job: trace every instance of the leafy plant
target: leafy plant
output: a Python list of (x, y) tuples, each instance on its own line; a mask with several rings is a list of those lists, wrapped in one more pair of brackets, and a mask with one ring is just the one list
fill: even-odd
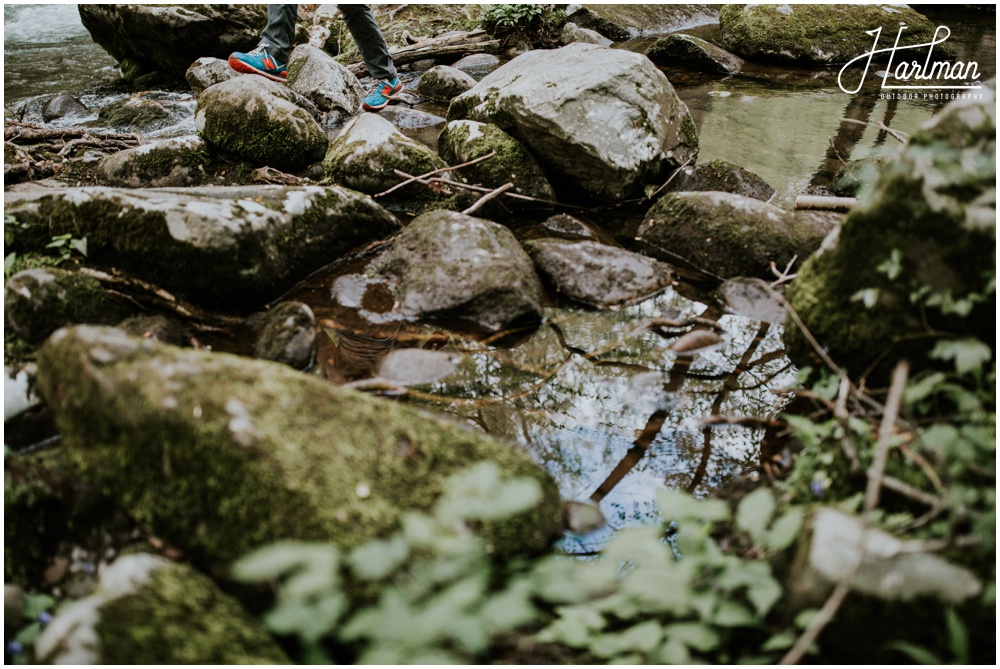
[(498, 4), (485, 6), (480, 21), (483, 28), (492, 36), (498, 38), (505, 47), (519, 42), (534, 48), (550, 48), (558, 44), (556, 31), (565, 21), (565, 13), (551, 11), (550, 6), (537, 4)]

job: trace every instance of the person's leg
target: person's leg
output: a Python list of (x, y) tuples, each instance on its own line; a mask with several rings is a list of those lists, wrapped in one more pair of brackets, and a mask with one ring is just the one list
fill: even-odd
[(389, 52), (388, 47), (382, 35), (371, 10), (367, 5), (337, 5), (343, 15), (347, 27), (358, 46), (367, 69), (372, 78), (378, 81), (393, 79), (398, 75)]
[(228, 61), (230, 66), (238, 72), (258, 74), (277, 81), (284, 82), (287, 76), (287, 64), (293, 40), (297, 13), (297, 4), (272, 5), (268, 4), (268, 21), (257, 47), (248, 53), (235, 52), (230, 55)]
[(291, 49), (297, 17), (297, 4), (268, 4), (268, 22), (261, 36), (259, 46), (265, 46), (272, 55), (282, 63), (287, 63)]

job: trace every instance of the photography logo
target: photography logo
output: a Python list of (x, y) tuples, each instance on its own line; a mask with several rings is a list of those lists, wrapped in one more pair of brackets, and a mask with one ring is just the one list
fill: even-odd
[[(937, 99), (976, 98), (981, 97), (980, 88), (978, 62), (964, 63), (960, 61), (936, 60), (934, 56), (934, 47), (945, 42), (951, 35), (950, 29), (945, 26), (938, 26), (930, 42), (902, 46), (898, 45), (907, 24), (901, 24), (894, 43), (891, 47), (877, 48), (882, 30), (881, 26), (865, 33), (874, 37), (872, 49), (853, 59), (843, 66), (838, 76), (838, 85), (843, 92), (854, 95), (861, 90), (876, 54), (888, 54), (888, 62), (883, 71), (876, 73), (882, 77), (880, 98)], [(845, 73), (861, 61), (864, 61), (864, 68), (855, 88), (848, 90), (844, 83)], [(915, 59), (906, 61), (909, 52), (926, 48), (926, 54), (922, 63)]]

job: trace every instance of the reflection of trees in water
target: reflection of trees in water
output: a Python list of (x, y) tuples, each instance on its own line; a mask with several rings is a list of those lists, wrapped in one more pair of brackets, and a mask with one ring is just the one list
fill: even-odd
[[(491, 434), (525, 447), (555, 478), (564, 497), (599, 500), (612, 528), (653, 519), (656, 492), (665, 488), (690, 490), (704, 495), (755, 457), (762, 431), (732, 426), (703, 426), (700, 420), (709, 415), (773, 415), (777, 398), (770, 390), (790, 381), (789, 363), (783, 355), (780, 328), (734, 316), (669, 293), (617, 312), (555, 311), (530, 339), (512, 350), (477, 350), (473, 343), (458, 373), (432, 389), (444, 400), (436, 406)], [(675, 357), (666, 349), (674, 338), (634, 329), (645, 320), (661, 316), (667, 310), (679, 319), (701, 316), (719, 320), (729, 335), (723, 347), (688, 357)]]

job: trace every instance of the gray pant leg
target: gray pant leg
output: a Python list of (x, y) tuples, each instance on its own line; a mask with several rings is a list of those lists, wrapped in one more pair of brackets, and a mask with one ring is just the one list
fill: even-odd
[(287, 63), (291, 49), (297, 17), (297, 4), (268, 4), (268, 20), (267, 25), (261, 35), (260, 44), (269, 47), (269, 52), (280, 62)]
[(370, 8), (366, 5), (337, 5), (343, 15), (347, 27), (358, 46), (367, 69), (372, 78), (379, 80), (393, 79), (397, 73), (385, 41), (381, 33)]

